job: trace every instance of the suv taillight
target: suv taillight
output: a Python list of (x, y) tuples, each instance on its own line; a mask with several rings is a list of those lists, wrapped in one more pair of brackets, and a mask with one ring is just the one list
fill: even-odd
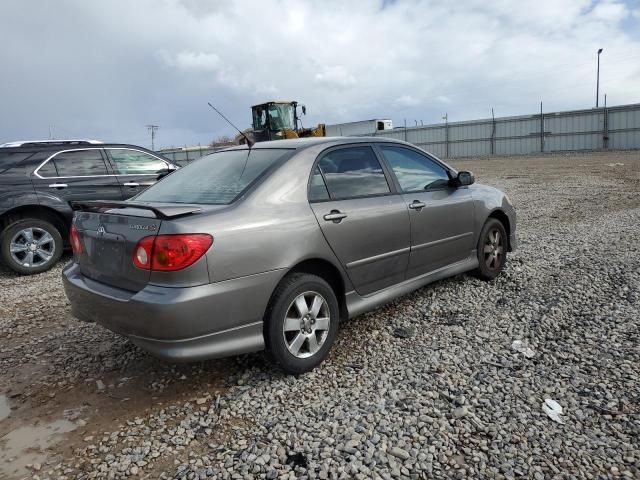
[(143, 269), (157, 271), (175, 271), (183, 269), (191, 265), (204, 255), (213, 243), (213, 237), (208, 234), (173, 234), (144, 237), (138, 242), (133, 253), (133, 262), (136, 267)]
[(70, 241), (73, 253), (77, 256), (81, 254), (83, 250), (82, 244), (79, 233), (75, 224), (72, 224), (70, 232)]

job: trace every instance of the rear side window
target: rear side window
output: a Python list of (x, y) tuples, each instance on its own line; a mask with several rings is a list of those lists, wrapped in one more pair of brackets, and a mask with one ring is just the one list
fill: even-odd
[(125, 149), (108, 149), (107, 151), (116, 173), (120, 175), (135, 174), (139, 175), (144, 174), (157, 175), (167, 171), (168, 166), (165, 162), (149, 154), (140, 151)]
[(283, 149), (254, 149), (248, 150), (233, 150), (216, 153), (206, 156), (174, 172), (138, 195), (135, 199), (140, 201), (178, 203), (215, 204), (230, 204), (240, 195), (270, 167), (283, 160), (291, 150)]
[(38, 170), (38, 174), (44, 177), (53, 176), (53, 170), (49, 164), (53, 163), (57, 172), (57, 176), (62, 177), (87, 176), (93, 176), (108, 175), (107, 169), (99, 149), (83, 150), (64, 152), (58, 154)]
[(323, 156), (317, 164), (326, 181), (326, 186), (332, 199), (344, 199), (376, 195), (383, 195), (391, 192), (383, 170), (372, 148), (368, 146), (359, 146), (339, 149), (332, 151)]
[(43, 166), (39, 168), (37, 173), (42, 177), (54, 177), (58, 176), (54, 161), (47, 161)]
[(330, 199), (324, 180), (318, 166), (316, 166), (312, 175), (309, 190), (309, 201), (313, 202), (316, 201), (322, 201)]
[(380, 145), (380, 147), (386, 160), (396, 176), (403, 192), (414, 192), (446, 188), (449, 186), (449, 177), (445, 168), (429, 158), (413, 150), (401, 147)]

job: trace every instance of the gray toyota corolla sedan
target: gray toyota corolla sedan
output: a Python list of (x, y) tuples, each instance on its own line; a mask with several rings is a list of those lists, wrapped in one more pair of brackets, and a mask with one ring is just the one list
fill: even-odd
[(122, 202), (86, 202), (77, 204), (70, 238), (75, 256), (62, 275), (74, 315), (83, 321), (96, 322), (128, 338), (142, 348), (164, 359), (193, 361), (266, 349), (287, 372), (298, 373), (312, 369), (327, 356), (338, 330), (339, 320), (353, 317), (436, 280), (471, 270), (482, 279), (491, 280), (503, 270), (507, 252), (515, 248), (515, 212), (506, 195), (494, 188), (475, 184), (472, 173), (456, 170), (426, 152), (407, 143), (379, 138), (319, 138), (258, 143), (249, 150), (245, 145), (209, 155), (177, 171), (130, 200)]

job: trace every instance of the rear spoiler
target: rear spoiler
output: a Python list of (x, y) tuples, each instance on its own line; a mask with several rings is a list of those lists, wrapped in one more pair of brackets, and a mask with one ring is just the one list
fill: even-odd
[(155, 206), (145, 203), (139, 203), (123, 201), (104, 201), (98, 200), (96, 201), (87, 201), (71, 202), (72, 209), (75, 211), (83, 211), (104, 213), (108, 210), (132, 208), (133, 209), (140, 209), (152, 211), (158, 219), (164, 220), (202, 212), (202, 208), (190, 205), (165, 205)]

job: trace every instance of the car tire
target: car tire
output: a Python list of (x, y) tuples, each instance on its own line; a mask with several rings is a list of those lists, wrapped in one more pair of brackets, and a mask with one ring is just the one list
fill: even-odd
[(502, 271), (506, 263), (508, 244), (508, 237), (504, 225), (498, 220), (494, 218), (489, 218), (483, 227), (479, 237), (477, 248), (477, 253), (479, 265), (474, 273), (479, 278), (487, 281), (495, 279)]
[(286, 276), (280, 283), (272, 296), (265, 318), (265, 341), (267, 350), (275, 362), (279, 364), (286, 373), (299, 374), (312, 370), (326, 358), (337, 335), (340, 313), (338, 301), (332, 287), (323, 279), (315, 275), (299, 273), (294, 273)]
[[(63, 250), (63, 239), (57, 227), (47, 220), (35, 218), (22, 218), (7, 225), (0, 234), (0, 255), (7, 266), (16, 272), (23, 275), (37, 274), (48, 270), (60, 260)], [(18, 250), (15, 245), (19, 245)]]

